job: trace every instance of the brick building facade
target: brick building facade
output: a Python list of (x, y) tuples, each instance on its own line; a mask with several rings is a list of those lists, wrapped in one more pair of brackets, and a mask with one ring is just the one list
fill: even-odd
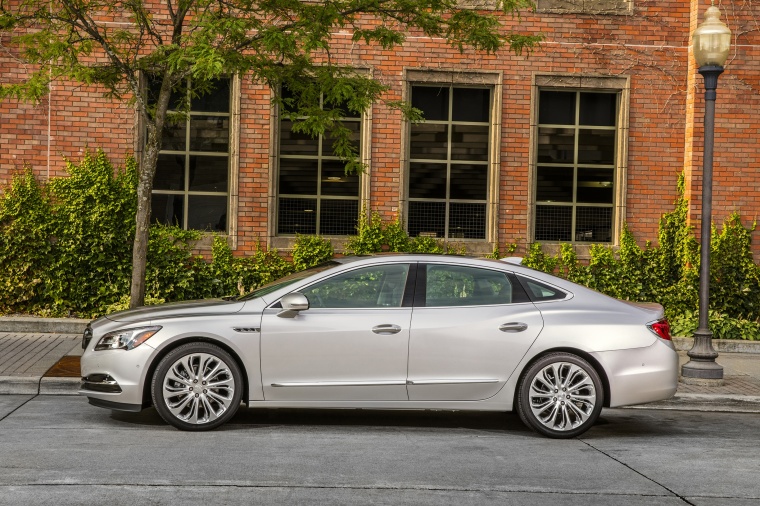
[[(351, 43), (351, 33), (337, 32), (332, 54), (338, 64), (366, 70), (390, 88), (387, 99), (407, 99), (426, 113), (426, 123), (408, 124), (397, 111), (377, 102), (363, 117), (346, 118), (369, 170), (359, 177), (345, 177), (332, 156), (326, 139), (309, 139), (293, 133), (271, 105), (271, 90), (244, 77), (220, 83), (216, 93), (194, 103), (188, 123), (176, 126), (165, 140), (155, 184), (153, 210), (155, 219), (228, 234), (239, 255), (261, 244), (288, 250), (296, 233), (322, 233), (339, 244), (352, 231), (362, 205), (390, 220), (400, 216), (411, 235), (427, 235), (466, 245), (470, 253), (489, 253), (496, 244), (573, 241), (581, 254), (589, 243), (615, 244), (625, 222), (640, 241), (656, 239), (659, 217), (673, 206), (678, 175), (684, 171), (693, 224), (698, 224), (702, 143), (703, 87), (690, 56), (689, 37), (709, 3), (692, 0), (543, 0), (536, 11), (504, 22), (516, 30), (542, 33), (546, 39), (531, 55), (459, 53), (440, 40), (410, 36), (405, 45), (389, 51)], [(0, 181), (28, 164), (42, 179), (62, 174), (64, 157), (76, 159), (88, 148), (102, 148), (115, 163), (140, 149), (140, 126), (132, 108), (103, 98), (101, 90), (56, 81), (47, 99), (36, 105), (0, 102)], [(760, 214), (760, 151), (753, 141), (760, 126), (760, 48), (757, 25), (760, 8), (737, 0), (719, 2), (725, 20), (734, 33), (732, 53), (718, 88), (713, 218), (718, 224), (735, 209), (749, 220)], [(0, 79), (7, 82), (24, 77), (24, 67), (7, 52), (0, 54)]]

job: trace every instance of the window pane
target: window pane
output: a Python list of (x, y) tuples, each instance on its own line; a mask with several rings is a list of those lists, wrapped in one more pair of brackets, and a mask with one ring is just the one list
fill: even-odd
[(184, 190), (185, 166), (185, 155), (160, 154), (158, 158), (153, 188), (156, 190)]
[[(148, 100), (150, 104), (156, 104), (158, 100), (161, 86), (161, 81), (157, 76), (149, 75), (147, 85)], [(173, 90), (171, 93), (169, 104), (169, 110), (176, 110), (180, 104), (182, 97), (186, 96), (186, 87), (181, 85), (181, 89)]]
[(358, 200), (346, 200), (322, 199), (320, 206), (320, 217), (319, 234), (328, 235), (355, 235), (358, 216)]
[(489, 122), (490, 100), (490, 89), (464, 88), (454, 88), (453, 92), (452, 117), (453, 121), (476, 122)]
[(280, 154), (305, 155), (317, 155), (319, 142), (318, 138), (313, 138), (309, 135), (304, 133), (297, 133), (292, 131), (292, 122), (287, 120), (281, 121), (280, 136)]
[(579, 130), (578, 163), (592, 163), (608, 165), (613, 165), (615, 158), (615, 130)]
[(408, 231), (410, 237), (424, 236), (431, 237), (443, 238), (445, 234), (445, 216), (446, 206), (445, 202), (427, 202), (409, 201), (408, 224)]
[(539, 166), (537, 170), (536, 197), (537, 201), (556, 202), (573, 202), (573, 167), (545, 167)]
[(281, 158), (280, 162), (279, 179), (279, 194), (308, 195), (316, 195), (318, 186), (318, 164), (317, 160), (310, 160)]
[(191, 116), (190, 121), (190, 151), (227, 152), (229, 143), (229, 117), (215, 116)]
[(539, 98), (539, 124), (546, 124), (575, 125), (575, 112), (576, 92), (541, 91)]
[(278, 234), (316, 234), (317, 199), (284, 198), (280, 198), (278, 209)]
[(572, 237), (571, 229), (572, 219), (572, 207), (568, 206), (552, 206), (538, 205), (536, 209), (535, 239), (539, 241), (570, 241)]
[(588, 203), (613, 203), (613, 169), (600, 169), (578, 168), (577, 194), (576, 201)]
[(538, 152), (537, 154), (538, 162), (549, 163), (574, 163), (574, 152), (575, 146), (574, 129), (567, 129), (551, 128), (541, 127), (538, 133)]
[(227, 196), (222, 196), (189, 195), (188, 200), (188, 219), (187, 228), (207, 231), (226, 232), (227, 228)]
[(532, 301), (544, 301), (561, 299), (565, 298), (567, 294), (555, 288), (536, 281), (525, 278), (520, 276), (519, 278), (523, 285), (526, 288)]
[(429, 120), (448, 120), (449, 87), (432, 87), (416, 86), (412, 88), (412, 106), (423, 111), (424, 119)]
[(450, 168), (450, 199), (475, 200), (487, 200), (487, 181), (488, 165), (452, 164)]
[(340, 274), (306, 288), (302, 293), (308, 298), (311, 308), (366, 308), (389, 307), (401, 307), (404, 289), (408, 272), (408, 264), (391, 265), (367, 267)]
[(612, 207), (578, 207), (576, 211), (576, 221), (575, 240), (583, 242), (612, 242)]
[(323, 160), (322, 164), (321, 185), (321, 194), (332, 196), (353, 196), (358, 197), (359, 193), (359, 175), (345, 175), (345, 163), (338, 161), (331, 161)]
[(459, 266), (427, 264), (426, 300), (425, 305), (429, 307), (442, 306), (463, 306), (501, 304), (506, 304), (512, 302), (512, 287), (505, 273), (483, 269)]
[(485, 239), (486, 219), (486, 204), (470, 203), (457, 203), (451, 202), (449, 212), (449, 238), (476, 239)]
[(409, 194), (410, 198), (438, 198), (442, 199), (446, 198), (446, 164), (423, 163), (413, 162), (410, 164), (409, 187)]
[(488, 143), (489, 126), (461, 125), (452, 125), (451, 153), (451, 160), (488, 161)]
[[(352, 132), (350, 137), (351, 143), (357, 151), (360, 149), (360, 123), (355, 121), (347, 121), (342, 124)], [(332, 148), (334, 140), (329, 134), (324, 135), (322, 146), (322, 154), (325, 156), (336, 156), (334, 153)]]
[(447, 159), (448, 155), (447, 147), (448, 141), (448, 125), (420, 123), (411, 125), (410, 138), (410, 159)]
[(151, 194), (151, 213), (152, 221), (166, 225), (184, 226), (184, 195)]
[(616, 126), (616, 113), (617, 95), (610, 93), (580, 93), (580, 109), (579, 113), (580, 117), (579, 122), (582, 125), (605, 126)]
[(185, 151), (186, 147), (186, 133), (187, 123), (184, 119), (177, 123), (165, 124), (162, 134), (162, 150), (171, 151)]
[(189, 179), (188, 190), (193, 191), (216, 192), (228, 192), (228, 158), (217, 156), (196, 156), (194, 155), (189, 157)]
[(230, 94), (230, 80), (226, 79), (221, 79), (213, 81), (212, 88), (210, 91), (192, 99), (191, 104), (191, 110), (195, 112), (229, 112)]
[(336, 103), (330, 102), (326, 100), (324, 104), (323, 109), (331, 109), (336, 108), (341, 110), (341, 116), (347, 118), (360, 118), (360, 113), (352, 111), (348, 108), (347, 101)]

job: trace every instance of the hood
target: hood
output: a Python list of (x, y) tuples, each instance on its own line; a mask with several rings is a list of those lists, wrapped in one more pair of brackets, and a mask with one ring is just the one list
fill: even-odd
[(202, 300), (178, 302), (147, 306), (113, 313), (106, 316), (108, 320), (119, 322), (130, 322), (147, 321), (159, 319), (190, 316), (207, 316), (231, 314), (239, 312), (246, 305), (244, 301), (217, 299)]

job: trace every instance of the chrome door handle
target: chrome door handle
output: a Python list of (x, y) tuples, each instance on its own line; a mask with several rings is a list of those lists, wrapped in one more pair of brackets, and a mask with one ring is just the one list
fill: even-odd
[(402, 328), (398, 325), (390, 324), (382, 324), (376, 326), (372, 328), (372, 332), (379, 334), (395, 334), (400, 332)]
[(527, 324), (519, 322), (511, 322), (500, 325), (499, 329), (500, 331), (513, 333), (517, 332), (521, 332), (527, 330), (528, 326)]

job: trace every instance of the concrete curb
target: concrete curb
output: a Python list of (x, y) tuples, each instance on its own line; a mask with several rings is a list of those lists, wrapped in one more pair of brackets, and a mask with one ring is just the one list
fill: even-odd
[(77, 395), (81, 382), (80, 378), (74, 377), (51, 377), (29, 376), (0, 376), (0, 395)]
[[(760, 341), (728, 340), (720, 340), (712, 339), (713, 348), (720, 353), (737, 353), (760, 354)], [(693, 338), (687, 337), (673, 337), (672, 340), (675, 346), (678, 351), (689, 351), (693, 345)]]
[(0, 317), (0, 332), (21, 333), (44, 333), (67, 334), (82, 334), (87, 324), (91, 320), (68, 318), (47, 318), (25, 317)]
[(646, 409), (669, 410), (744, 413), (760, 413), (760, 396), (754, 396), (723, 394), (677, 394), (671, 399), (647, 404), (625, 407), (629, 409)]

